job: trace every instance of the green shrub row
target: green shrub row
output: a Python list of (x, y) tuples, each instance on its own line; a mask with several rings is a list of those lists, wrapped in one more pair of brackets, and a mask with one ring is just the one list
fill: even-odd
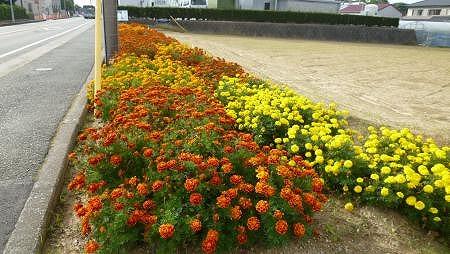
[(383, 26), (393, 27), (397, 27), (399, 23), (399, 18), (390, 18), (367, 16), (347, 15), (324, 13), (291, 12), (285, 11), (270, 11), (248, 10), (207, 9), (193, 8), (171, 8), (149, 7), (142, 8), (138, 7), (120, 6), (119, 9), (128, 10), (129, 16), (139, 18), (168, 18), (171, 16), (175, 18), (192, 19), (199, 19), (221, 21), (245, 21), (262, 22), (285, 23), (309, 23), (320, 24), (343, 25)]
[[(11, 15), (10, 6), (5, 4), (0, 4), (0, 20), (11, 20)], [(25, 9), (21, 7), (17, 6), (15, 6), (13, 7), (14, 11), (14, 15), (16, 19), (28, 19), (29, 17), (27, 14)]]

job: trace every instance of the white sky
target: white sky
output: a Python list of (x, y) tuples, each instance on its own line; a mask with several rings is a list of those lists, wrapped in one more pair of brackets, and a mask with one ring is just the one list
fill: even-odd
[[(88, 5), (95, 5), (96, 0), (74, 0), (75, 4), (78, 4), (79, 6)], [(405, 3), (414, 3), (422, 0), (389, 0), (390, 3), (404, 2)]]

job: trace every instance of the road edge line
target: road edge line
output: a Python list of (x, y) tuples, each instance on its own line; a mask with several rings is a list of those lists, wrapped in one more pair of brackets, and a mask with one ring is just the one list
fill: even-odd
[(21, 254), (40, 253), (46, 238), (47, 230), (55, 207), (62, 190), (67, 169), (68, 161), (68, 155), (75, 143), (78, 132), (82, 125), (87, 112), (86, 108), (87, 102), (87, 83), (93, 79), (94, 68), (93, 66), (83, 85), (79, 92), (73, 100), (70, 107), (61, 122), (60, 122), (42, 166), (38, 172), (38, 178), (34, 184), (30, 194), (23, 208), (12, 232), (5, 246), (3, 254)]

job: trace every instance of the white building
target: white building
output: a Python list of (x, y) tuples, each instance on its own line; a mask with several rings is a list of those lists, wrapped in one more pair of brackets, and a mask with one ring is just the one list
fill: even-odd
[(400, 18), (402, 15), (400, 11), (390, 4), (376, 4), (378, 5), (371, 4), (367, 4), (360, 2), (359, 3), (355, 3), (344, 5), (339, 11), (339, 13), (344, 14), (354, 15), (375, 16), (383, 17)]
[(59, 18), (61, 15), (61, 1), (59, 0), (17, 0), (14, 5), (21, 6), (27, 11), (27, 13), (33, 14), (34, 18), (36, 19)]
[(405, 18), (408, 19), (430, 19), (435, 17), (450, 16), (450, 0), (425, 0), (409, 5), (408, 8), (407, 14)]
[(236, 9), (268, 10), (284, 11), (307, 12), (314, 12), (333, 13), (337, 13), (339, 8), (339, 3), (334, 0), (235, 0), (235, 5)]

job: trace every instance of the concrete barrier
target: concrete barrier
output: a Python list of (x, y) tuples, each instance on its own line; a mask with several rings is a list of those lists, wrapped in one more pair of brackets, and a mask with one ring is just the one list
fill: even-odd
[(187, 31), (197, 33), (218, 34), (235, 35), (272, 37), (283, 38), (295, 38), (317, 40), (345, 41), (352, 42), (384, 43), (391, 44), (417, 45), (416, 36), (414, 30), (385, 27), (371, 27), (348, 25), (303, 24), (283, 23), (244, 22), (220, 21), (208, 21), (178, 20), (178, 23), (182, 25)]

